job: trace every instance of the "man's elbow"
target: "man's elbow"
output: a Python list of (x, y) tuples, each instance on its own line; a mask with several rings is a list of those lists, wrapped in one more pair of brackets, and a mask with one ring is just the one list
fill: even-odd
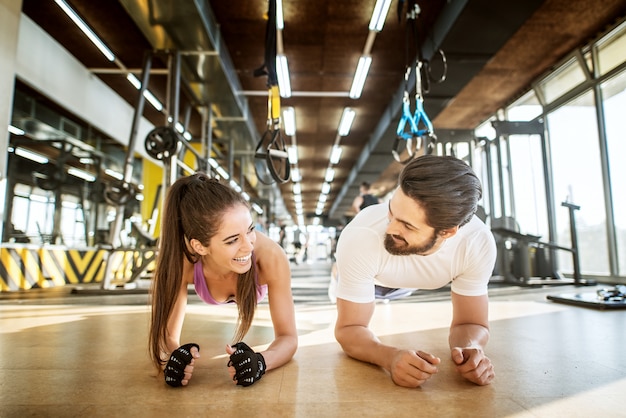
[(345, 327), (342, 327), (336, 326), (334, 332), (335, 338), (338, 343), (339, 343), (343, 350), (344, 351), (346, 351), (346, 331)]

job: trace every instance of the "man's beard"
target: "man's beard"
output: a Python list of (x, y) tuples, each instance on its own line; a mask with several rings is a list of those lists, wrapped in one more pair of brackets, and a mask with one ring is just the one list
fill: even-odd
[(402, 242), (399, 243), (393, 239), (391, 235), (386, 234), (384, 242), (385, 249), (392, 255), (423, 255), (430, 250), (436, 245), (437, 241), (437, 236), (436, 231), (430, 240), (425, 244), (421, 246), (411, 246), (402, 238), (398, 236), (394, 236)]

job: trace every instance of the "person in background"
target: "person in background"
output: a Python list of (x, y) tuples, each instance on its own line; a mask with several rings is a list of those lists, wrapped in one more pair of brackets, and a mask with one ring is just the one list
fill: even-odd
[[(289, 263), (282, 248), (267, 236), (255, 230), (247, 201), (231, 187), (224, 185), (201, 172), (179, 179), (169, 188), (164, 206), (159, 252), (151, 292), (152, 309), (149, 336), (149, 349), (153, 363), (159, 371), (163, 370), (166, 383), (171, 386), (186, 386), (191, 379), (200, 349), (198, 343), (180, 343), (188, 296), (188, 286), (193, 285), (198, 296), (206, 303), (219, 305), (237, 303), (238, 319), (233, 342), (226, 345), (225, 350), (230, 359), (227, 365), (229, 374), (238, 385), (248, 386), (258, 381), (266, 372), (279, 367), (290, 361), (297, 349), (297, 335), (291, 286)], [(269, 307), (275, 338), (264, 352), (256, 352), (242, 341), (251, 326), (257, 303), (268, 295)]]
[(379, 199), (371, 193), (370, 189), (371, 185), (367, 182), (362, 182), (360, 186), (360, 194), (353, 200), (352, 207), (355, 213), (359, 212), (366, 207), (371, 205), (380, 203)]
[(286, 242), (285, 244), (286, 234), (286, 227), (285, 225), (281, 225), (280, 227), (279, 234), (279, 239), (278, 243), (284, 250), (285, 248)]
[[(380, 203), (379, 199), (370, 193), (370, 189), (371, 185), (367, 182), (362, 182), (360, 186), (360, 194), (353, 201), (352, 208), (357, 214), (362, 210), (369, 206)], [(332, 303), (336, 303), (336, 298), (335, 291), (337, 283), (337, 273), (336, 258), (334, 257), (336, 250), (336, 243), (333, 252), (332, 250), (333, 258), (333, 262), (331, 268), (331, 277), (328, 292), (328, 296)], [(338, 232), (336, 239), (338, 242), (339, 235), (343, 229), (343, 226)], [(349, 223), (351, 219), (347, 221)]]
[(462, 377), (478, 385), (488, 385), (495, 377), (494, 367), (484, 350), (490, 336), (488, 318), (488, 284), (496, 260), (496, 245), (491, 231), (475, 214), (482, 191), (479, 179), (465, 162), (454, 157), (427, 155), (411, 160), (400, 173), (398, 186), (389, 202), (371, 206), (360, 212), (344, 229), (338, 243), (337, 254), (338, 281), (336, 291), (337, 316), (335, 336), (345, 353), (352, 358), (380, 366), (389, 372), (394, 383), (406, 387), (418, 387), (437, 373), (441, 358), (413, 347), (405, 348), (383, 344), (368, 327), (374, 312), (376, 297), (404, 289), (437, 289), (451, 284), (452, 319), (449, 334), (449, 357)]

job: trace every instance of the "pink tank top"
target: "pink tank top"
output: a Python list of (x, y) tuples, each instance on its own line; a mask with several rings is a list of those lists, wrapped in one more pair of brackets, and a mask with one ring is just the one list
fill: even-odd
[[(203, 266), (200, 260), (194, 266), (194, 287), (197, 295), (206, 303), (216, 305), (230, 303), (234, 303), (236, 300), (230, 300), (223, 302), (219, 302), (214, 299), (210, 293), (205, 280), (203, 272)], [(257, 302), (259, 302), (267, 295), (267, 285), (258, 285), (258, 275), (255, 269), (255, 275), (254, 279), (256, 284)], [(254, 253), (252, 253), (252, 262), (254, 266), (256, 261)]]

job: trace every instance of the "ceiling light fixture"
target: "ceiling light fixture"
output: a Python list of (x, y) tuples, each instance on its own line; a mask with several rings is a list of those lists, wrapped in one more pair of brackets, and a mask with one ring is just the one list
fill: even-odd
[(73, 167), (69, 167), (67, 172), (71, 175), (80, 178), (89, 182), (94, 182), (97, 178), (92, 174), (83, 170), (78, 169)]
[(301, 184), (299, 183), (294, 183), (293, 188), (293, 193), (296, 195), (301, 194)]
[(76, 13), (64, 0), (55, 0), (55, 2), (63, 11), (79, 28), (90, 40), (110, 62), (115, 62), (115, 56), (113, 53), (93, 31)]
[(335, 170), (329, 167), (326, 172), (325, 179), (325, 181), (329, 183), (332, 182), (334, 178)]
[(283, 120), (284, 124), (285, 134), (289, 136), (293, 136), (296, 132), (295, 111), (293, 107), (285, 107), (283, 110)]
[(22, 157), (41, 164), (45, 164), (49, 161), (48, 158), (41, 154), (27, 150), (19, 147), (15, 149), (15, 154)]
[(242, 189), (234, 180), (230, 180), (229, 183), (232, 188), (238, 192), (241, 192), (242, 190)]
[(371, 19), (369, 26), (369, 30), (372, 31), (380, 32), (383, 28), (388, 12), (392, 0), (377, 0), (375, 6)]
[(355, 117), (355, 111), (347, 106), (343, 111), (338, 130), (338, 134), (341, 136), (347, 136), (349, 133), (353, 122)]
[(226, 180), (229, 179), (230, 176), (229, 175), (222, 167), (218, 165), (215, 169), (220, 176), (224, 179)]
[(330, 161), (331, 164), (335, 165), (339, 162), (341, 157), (342, 149), (339, 145), (334, 145), (331, 152)]
[[(163, 110), (163, 106), (160, 102), (147, 88), (144, 92), (144, 96), (148, 101), (156, 110), (160, 112)], [(127, 75), (127, 79), (138, 91), (141, 87), (141, 83), (134, 74), (130, 73)]]
[(254, 210), (260, 215), (264, 213), (263, 209), (256, 203), (252, 203), (251, 205), (253, 209)]
[(289, 77), (289, 72), (287, 59), (284, 54), (278, 54), (276, 57), (276, 66), (280, 95), (282, 97), (287, 98), (291, 96), (291, 89)]
[(118, 180), (122, 180), (124, 179), (124, 175), (123, 174), (108, 168), (104, 170), (105, 174), (106, 174)]
[(323, 183), (321, 191), (324, 194), (328, 194), (330, 191), (331, 187), (329, 183), (325, 182), (326, 183)]
[(291, 180), (295, 183), (296, 183), (302, 180), (299, 170), (299, 168), (295, 167), (291, 169)]
[(277, 0), (276, 3), (276, 26), (278, 30), (283, 30), (284, 28), (284, 22), (283, 13), (282, 0)]
[(371, 64), (372, 58), (368, 55), (364, 55), (359, 58), (359, 60), (355, 74), (349, 95), (350, 98), (355, 99), (360, 98), (367, 76)]
[(295, 165), (293, 164), (297, 164), (298, 160), (297, 153), (297, 147), (295, 146), (291, 146), (287, 147), (288, 156), (288, 160), (290, 164)]
[(25, 134), (25, 132), (23, 130), (16, 127), (12, 125), (8, 125), (8, 130), (11, 134), (20, 136)]

